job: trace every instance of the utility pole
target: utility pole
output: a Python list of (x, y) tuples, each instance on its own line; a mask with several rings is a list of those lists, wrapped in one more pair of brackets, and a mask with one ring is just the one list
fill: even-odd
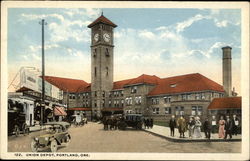
[(41, 19), (43, 20), (38, 23), (42, 25), (42, 49), (41, 47), (42, 51), (42, 95), (41, 110), (41, 124), (45, 123), (44, 122), (44, 118), (45, 104), (45, 83), (44, 79), (45, 71), (45, 64), (44, 60), (45, 62), (44, 55), (44, 25), (48, 25), (47, 24), (44, 19)]

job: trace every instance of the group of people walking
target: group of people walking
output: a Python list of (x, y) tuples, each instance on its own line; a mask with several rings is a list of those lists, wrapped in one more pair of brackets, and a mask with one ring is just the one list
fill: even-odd
[(225, 116), (221, 116), (219, 122), (218, 120), (218, 123), (214, 115), (211, 120), (207, 118), (205, 120), (202, 125), (202, 123), (199, 117), (190, 116), (188, 121), (182, 116), (181, 116), (176, 120), (174, 114), (169, 121), (170, 133), (171, 136), (174, 137), (175, 129), (177, 126), (180, 135), (180, 139), (185, 137), (185, 132), (188, 131), (188, 137), (191, 138), (200, 138), (202, 137), (201, 133), (201, 129), (203, 129), (205, 134), (205, 138), (210, 139), (211, 137), (211, 132), (216, 133), (218, 128), (218, 137), (220, 138), (227, 139), (227, 135), (231, 140), (232, 136), (232, 135), (236, 135), (238, 134), (239, 124), (239, 119), (234, 114), (232, 119), (228, 116), (227, 115), (225, 120), (224, 117)]
[(119, 122), (122, 118), (121, 116), (120, 118), (113, 116), (104, 116), (102, 120), (102, 122), (104, 126), (104, 130), (117, 130), (118, 128), (118, 120)]
[(143, 120), (144, 126), (145, 124), (145, 129), (147, 129), (151, 128), (152, 130), (153, 126), (153, 119), (151, 118), (144, 118)]

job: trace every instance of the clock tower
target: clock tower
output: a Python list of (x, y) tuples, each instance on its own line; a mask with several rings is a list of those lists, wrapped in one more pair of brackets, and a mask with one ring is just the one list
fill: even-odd
[(118, 26), (116, 25), (108, 19), (102, 15), (88, 26), (90, 29), (91, 27), (91, 82), (92, 104), (92, 109), (93, 115), (100, 116), (101, 116), (101, 109), (107, 107), (108, 103), (109, 92), (112, 90), (113, 86), (113, 51), (114, 47), (113, 42), (114, 44), (113, 37), (114, 39), (113, 32), (114, 28)]

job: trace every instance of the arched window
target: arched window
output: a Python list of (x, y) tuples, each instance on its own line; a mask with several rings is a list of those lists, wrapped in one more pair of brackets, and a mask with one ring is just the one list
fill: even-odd
[(106, 67), (106, 76), (108, 76), (108, 67)]
[(105, 54), (108, 58), (109, 56), (109, 49), (107, 48), (106, 47)]

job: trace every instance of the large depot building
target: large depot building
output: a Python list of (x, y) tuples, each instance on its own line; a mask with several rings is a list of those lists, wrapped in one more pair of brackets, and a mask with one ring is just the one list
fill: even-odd
[[(83, 111), (89, 115), (97, 117), (100, 117), (114, 113), (140, 113), (146, 116), (152, 117), (157, 120), (160, 120), (171, 117), (171, 115), (186, 115), (198, 115), (204, 117), (210, 114), (208, 107), (214, 98), (230, 97), (234, 98), (236, 93), (232, 92), (231, 59), (231, 47), (226, 47), (222, 48), (223, 52), (223, 86), (204, 76), (198, 73), (189, 74), (171, 77), (160, 78), (155, 75), (149, 75), (143, 74), (137, 77), (119, 81), (113, 81), (114, 61), (114, 28), (118, 26), (102, 15), (88, 26), (91, 30), (91, 83), (80, 80), (47, 76), (45, 77), (46, 81), (54, 85), (63, 91), (63, 103), (68, 105), (68, 110), (77, 111)], [(240, 113), (239, 107), (231, 107), (229, 111), (225, 106), (226, 113)], [(236, 100), (241, 102), (241, 98)]]

